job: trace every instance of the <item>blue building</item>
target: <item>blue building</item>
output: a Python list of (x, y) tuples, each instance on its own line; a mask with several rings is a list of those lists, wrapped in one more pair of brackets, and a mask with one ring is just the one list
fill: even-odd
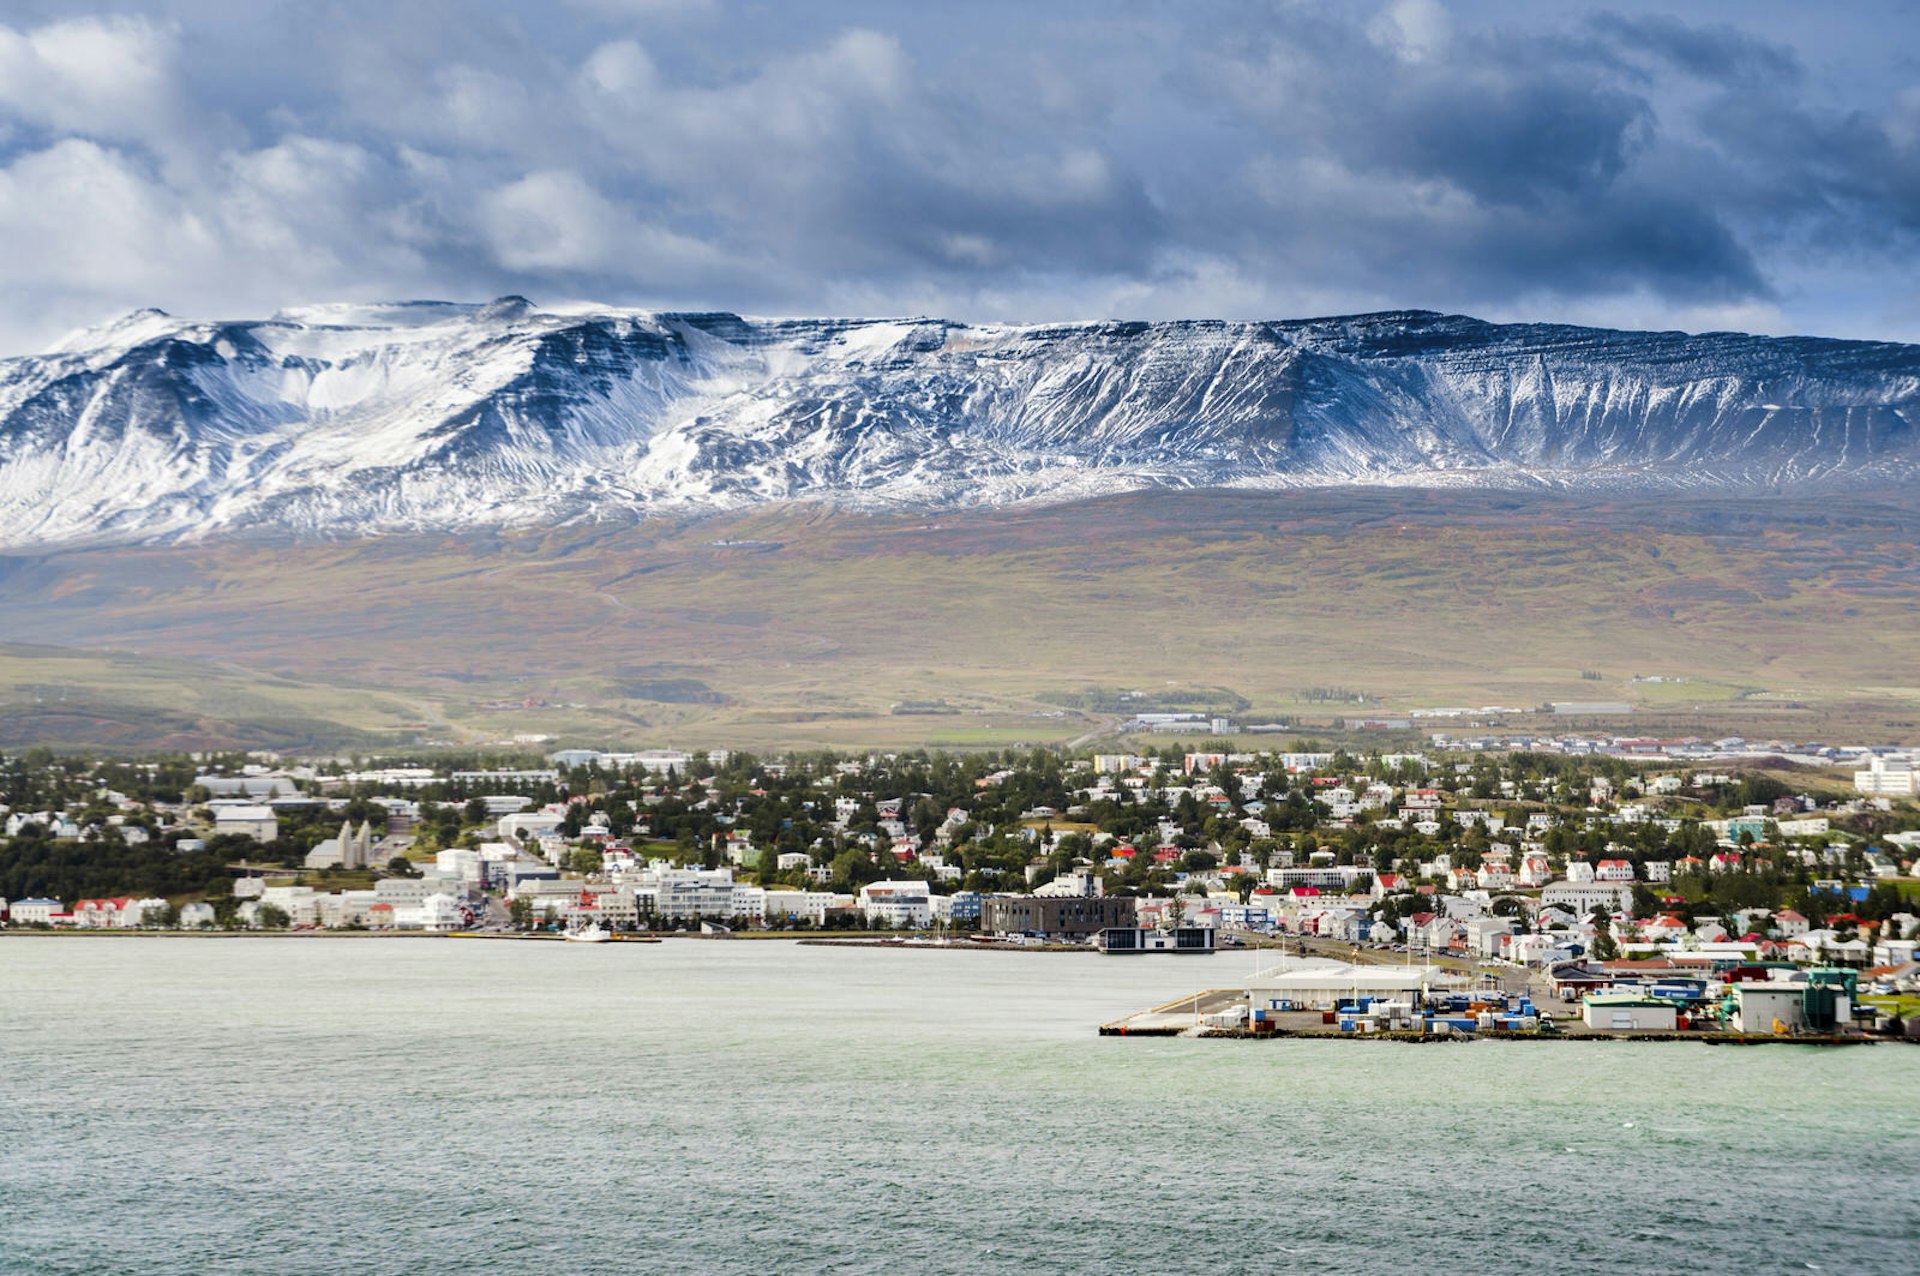
[(976, 891), (960, 891), (948, 896), (948, 918), (953, 924), (978, 922), (982, 914), (982, 895)]

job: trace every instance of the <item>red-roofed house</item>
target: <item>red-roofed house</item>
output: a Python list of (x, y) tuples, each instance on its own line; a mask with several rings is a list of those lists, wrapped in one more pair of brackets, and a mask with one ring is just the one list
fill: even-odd
[(76, 928), (113, 928), (133, 925), (135, 920), (126, 920), (126, 911), (133, 902), (129, 897), (83, 899), (76, 902), (71, 911)]
[(1482, 889), (1495, 890), (1509, 889), (1515, 885), (1516, 879), (1504, 859), (1489, 857), (1474, 874), (1473, 884)]
[(1658, 917), (1641, 927), (1641, 933), (1646, 939), (1658, 942), (1667, 942), (1676, 940), (1686, 933), (1688, 929), (1685, 923), (1676, 916), (1669, 914)]

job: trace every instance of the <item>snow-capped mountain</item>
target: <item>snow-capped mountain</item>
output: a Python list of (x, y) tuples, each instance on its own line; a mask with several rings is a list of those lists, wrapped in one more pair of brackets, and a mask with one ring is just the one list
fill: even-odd
[(1306, 321), (974, 326), (930, 320), (747, 320), (733, 315), (539, 309), (516, 297), (481, 306), (434, 303), (300, 308), (257, 322), (191, 322), (144, 310), (41, 355), (0, 361), (0, 545), (159, 538), (252, 528), (334, 536), (389, 529), (538, 524), (814, 498), (867, 508), (1063, 500), (1150, 486), (1458, 485), (1771, 490), (1906, 480), (1920, 465), (1920, 346), (1730, 334), (1630, 333), (1403, 312)]

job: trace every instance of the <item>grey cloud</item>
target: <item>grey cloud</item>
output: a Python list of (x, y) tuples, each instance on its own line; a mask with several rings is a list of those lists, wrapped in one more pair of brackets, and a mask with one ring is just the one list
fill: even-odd
[(1668, 15), (1623, 15), (1604, 12), (1591, 19), (1591, 29), (1625, 53), (1646, 53), (1662, 59), (1685, 74), (1702, 79), (1732, 83), (1799, 82), (1803, 73), (1799, 59), (1788, 49), (1725, 24), (1698, 25)]
[[(1822, 19), (1818, 57), (1802, 54), (1794, 12), (1716, 4), (1695, 22), (1645, 8), (1564, 13), (1502, 0), (1447, 7), (1421, 0), (1339, 7), (980, 4), (919, 10), (861, 0), (814, 6), (648, 0), (243, 6), (212, 0), (157, 0), (114, 16), (85, 4), (51, 1), (0, 28), (0, 285), (26, 302), (0, 318), (0, 348), (20, 348), (116, 310), (152, 303), (191, 313), (260, 310), (332, 296), (530, 294), (782, 313), (841, 305), (986, 318), (1269, 314), (1404, 305), (1551, 318), (1626, 313), (1670, 326), (1727, 320), (1829, 331), (1864, 325), (1861, 298), (1907, 324), (1920, 219), (1920, 92), (1868, 8)], [(1841, 55), (1872, 74), (1834, 78)], [(1840, 262), (1828, 288), (1813, 263)]]
[(1329, 267), (1387, 297), (1397, 287), (1419, 300), (1474, 298), (1482, 305), (1516, 295), (1575, 297), (1646, 289), (1682, 302), (1768, 299), (1771, 287), (1710, 191), (1648, 180), (1646, 154), (1658, 145), (1655, 104), (1582, 43), (1550, 35), (1530, 40), (1464, 31), (1409, 58), (1399, 45), (1322, 16), (1286, 14), (1249, 50), (1216, 56), (1217, 79), (1258, 129), (1250, 188), (1257, 200), (1221, 216), (1269, 226), (1278, 268), (1301, 277)]

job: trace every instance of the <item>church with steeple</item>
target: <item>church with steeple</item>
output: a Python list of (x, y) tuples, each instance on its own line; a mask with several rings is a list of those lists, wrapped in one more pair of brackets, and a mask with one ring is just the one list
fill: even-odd
[(337, 836), (319, 843), (306, 855), (305, 866), (310, 869), (333, 867), (348, 869), (363, 869), (371, 866), (372, 853), (375, 836), (371, 821), (363, 821), (357, 831), (349, 820), (343, 824)]

